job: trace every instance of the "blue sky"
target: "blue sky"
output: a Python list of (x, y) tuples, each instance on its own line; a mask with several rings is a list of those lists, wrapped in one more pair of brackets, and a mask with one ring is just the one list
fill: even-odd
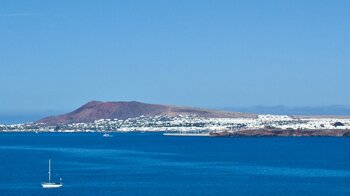
[(213, 107), (267, 105), (306, 106), (350, 105), (350, 76), (350, 1), (297, 1), (233, 1), (178, 0), (168, 1), (138, 1), (134, 0), (98, 1), (45, 1), (9, 0), (0, 2), (0, 111), (31, 111), (70, 110), (90, 100), (114, 101), (123, 100), (135, 100), (144, 102), (205, 107)]

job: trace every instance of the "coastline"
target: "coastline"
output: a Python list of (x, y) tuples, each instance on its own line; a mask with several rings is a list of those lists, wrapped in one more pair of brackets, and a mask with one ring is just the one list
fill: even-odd
[(38, 131), (40, 132), (32, 131), (22, 131), (0, 131), (0, 134), (30, 133), (35, 134), (53, 134), (57, 133), (68, 134), (85, 134), (83, 133), (100, 134), (107, 133), (111, 134), (115, 133), (116, 134), (125, 133), (123, 134), (148, 133), (159, 133), (165, 136), (193, 137), (195, 136), (200, 137), (253, 137), (350, 137), (350, 130), (345, 129), (321, 130), (300, 130), (302, 129), (294, 130), (269, 129), (248, 129), (244, 130), (234, 130), (214, 131), (200, 132), (202, 133), (186, 132), (162, 131), (110, 131), (106, 132), (98, 131), (63, 131), (65, 130), (57, 131)]
[(270, 129), (250, 129), (246, 130), (231, 131), (215, 132), (210, 132), (210, 136), (217, 137), (350, 137), (350, 130), (339, 129), (327, 130), (311, 130), (313, 129), (305, 130), (300, 129), (292, 130)]

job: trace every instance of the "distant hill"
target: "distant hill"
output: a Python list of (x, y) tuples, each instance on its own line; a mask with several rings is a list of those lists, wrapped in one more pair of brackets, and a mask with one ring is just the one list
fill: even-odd
[(315, 106), (295, 107), (291, 107), (285, 106), (279, 105), (281, 106), (263, 106), (241, 107), (228, 107), (222, 108), (223, 110), (230, 111), (238, 111), (250, 113), (261, 114), (287, 115), (300, 116), (306, 116), (304, 115), (313, 116), (346, 116), (350, 116), (350, 107), (348, 106), (340, 105), (318, 106), (320, 107)]
[(68, 124), (73, 123), (92, 122), (99, 119), (123, 119), (132, 118), (144, 115), (145, 116), (151, 116), (162, 115), (166, 116), (185, 115), (196, 115), (201, 117), (220, 118), (256, 118), (255, 114), (244, 113), (238, 112), (229, 112), (223, 111), (202, 109), (198, 108), (173, 106), (141, 103), (133, 101), (129, 102), (109, 102), (91, 101), (72, 112), (66, 114), (44, 118), (35, 123), (43, 123), (49, 125)]

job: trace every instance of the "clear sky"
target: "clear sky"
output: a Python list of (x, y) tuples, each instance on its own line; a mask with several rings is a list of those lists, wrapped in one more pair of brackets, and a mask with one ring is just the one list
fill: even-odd
[(99, 1), (77, 0), (44, 1), (26, 0), (1, 0), (0, 8), (0, 111), (24, 111), (71, 110), (90, 100), (115, 101), (122, 100), (134, 100), (143, 102), (206, 107), (269, 105), (304, 106), (319, 106), (336, 104), (350, 105), (350, 1), (344, 0), (303, 0), (235, 1), (175, 0), (169, 1), (137, 0), (103, 0)]

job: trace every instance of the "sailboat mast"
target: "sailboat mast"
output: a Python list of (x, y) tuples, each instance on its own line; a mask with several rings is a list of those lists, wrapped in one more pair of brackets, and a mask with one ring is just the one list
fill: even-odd
[(49, 182), (50, 184), (51, 178), (51, 159), (49, 159), (49, 171), (48, 172)]

